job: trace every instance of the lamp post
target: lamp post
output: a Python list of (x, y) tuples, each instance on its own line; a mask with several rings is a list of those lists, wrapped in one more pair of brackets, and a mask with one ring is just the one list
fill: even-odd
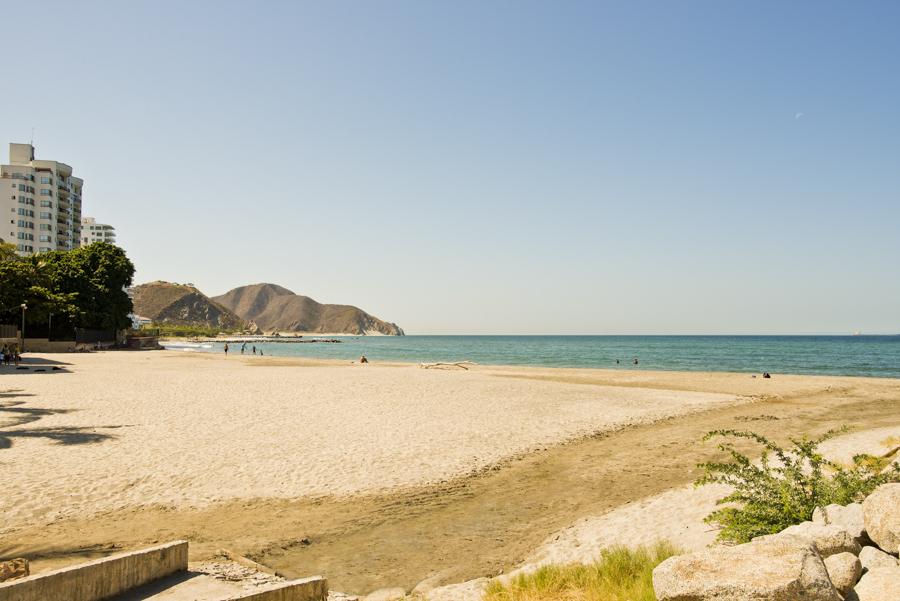
[(21, 304), (22, 314), (22, 326), (21, 333), (22, 337), (21, 352), (25, 352), (25, 311), (28, 309), (27, 304), (23, 303)]

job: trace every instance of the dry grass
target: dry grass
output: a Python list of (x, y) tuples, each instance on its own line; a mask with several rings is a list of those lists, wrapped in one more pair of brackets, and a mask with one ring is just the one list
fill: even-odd
[(640, 547), (633, 549), (622, 547), (613, 547), (602, 551), (600, 557), (591, 564), (552, 565), (543, 567), (530, 574), (517, 576), (507, 585), (496, 580), (489, 584), (484, 596), (484, 601), (656, 601), (652, 585), (652, 571), (659, 563), (680, 552), (669, 542), (658, 542), (652, 547)]

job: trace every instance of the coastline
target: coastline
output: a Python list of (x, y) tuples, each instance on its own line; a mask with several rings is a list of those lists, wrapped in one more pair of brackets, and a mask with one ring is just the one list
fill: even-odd
[[(881, 378), (779, 375), (769, 381), (736, 373), (479, 366), (469, 370), (424, 370), (412, 363), (354, 364), (343, 361), (156, 351), (42, 356), (65, 364), (61, 372), (3, 374), (5, 417), (16, 417), (16, 406), (39, 420), (6, 426), (12, 445), (3, 451), (3, 460), (30, 467), (2, 500), (9, 522), (0, 535), (0, 546), (39, 555), (38, 568), (102, 553), (111, 545), (127, 549), (168, 535), (188, 536), (199, 557), (228, 545), (266, 564), (302, 577), (308, 568), (326, 573), (347, 590), (361, 593), (379, 586), (414, 585), (414, 579), (445, 569), (444, 581), (457, 581), (517, 566), (544, 538), (580, 519), (687, 483), (697, 459), (711, 452), (697, 441), (705, 430), (719, 427), (766, 428), (778, 435), (826, 429), (830, 425), (880, 426), (895, 423), (900, 381)], [(447, 535), (423, 538), (422, 533), (446, 529)], [(389, 552), (377, 542), (396, 538)], [(314, 541), (310, 546), (290, 542), (304, 538)]]
[[(625, 370), (633, 368), (643, 371), (666, 371), (795, 374), (900, 378), (900, 338), (885, 336), (616, 336), (384, 336), (375, 337), (317, 334), (306, 338), (320, 339), (326, 337), (341, 341), (336, 345), (268, 345), (266, 341), (256, 342), (270, 355), (351, 360), (364, 355), (373, 361), (408, 362), (447, 362), (465, 360), (483, 365)], [(200, 351), (221, 352), (223, 339), (203, 338), (194, 343), (212, 346)], [(228, 338), (236, 344), (241, 338)], [(299, 340), (284, 338), (278, 342)], [(640, 365), (631, 365), (636, 358)]]

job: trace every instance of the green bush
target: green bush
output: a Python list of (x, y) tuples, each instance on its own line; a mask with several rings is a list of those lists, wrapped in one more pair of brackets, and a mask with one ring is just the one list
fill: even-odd
[(900, 467), (889, 459), (857, 454), (849, 467), (827, 461), (818, 451), (818, 446), (824, 441), (846, 430), (833, 430), (816, 439), (789, 439), (793, 447), (786, 449), (751, 431), (720, 430), (706, 434), (704, 441), (716, 437), (753, 440), (764, 448), (758, 464), (736, 450), (731, 441), (721, 442), (717, 447), (731, 456), (731, 463), (712, 462), (699, 464), (705, 474), (694, 484), (720, 483), (734, 487), (734, 492), (719, 500), (718, 504), (735, 504), (718, 509), (706, 517), (706, 522), (720, 525), (719, 539), (726, 542), (744, 543), (757, 536), (776, 533), (789, 526), (810, 520), (815, 507), (835, 503), (844, 505), (861, 500), (880, 484), (900, 481)]
[(558, 600), (585, 601), (656, 601), (652, 585), (652, 571), (659, 563), (681, 551), (666, 542), (660, 542), (650, 548), (640, 547), (633, 549), (622, 547), (613, 547), (602, 551), (599, 559), (591, 564), (551, 565), (542, 567), (533, 573), (516, 576), (507, 585), (495, 580), (488, 585), (483, 601), (554, 601)]

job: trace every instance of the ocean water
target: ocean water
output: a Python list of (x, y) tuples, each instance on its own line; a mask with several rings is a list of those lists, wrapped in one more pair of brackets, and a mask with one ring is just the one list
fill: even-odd
[[(253, 343), (269, 356), (282, 356), (353, 360), (364, 354), (371, 361), (435, 362), (468, 360), (483, 364), (597, 368), (699, 371), (763, 372), (780, 373), (900, 377), (900, 336), (420, 336), (386, 337), (342, 336), (340, 344)], [(222, 343), (214, 343), (192, 350), (222, 353)], [(230, 353), (239, 353), (240, 344), (230, 344)], [(633, 358), (638, 358), (639, 365), (633, 365)]]

